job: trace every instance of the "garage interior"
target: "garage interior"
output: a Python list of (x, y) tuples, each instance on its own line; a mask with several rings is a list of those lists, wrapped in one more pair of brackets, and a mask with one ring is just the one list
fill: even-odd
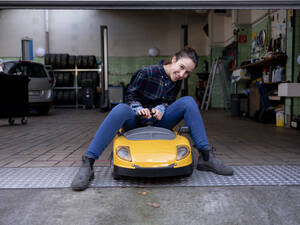
[[(168, 61), (173, 54), (186, 44), (195, 48), (200, 56), (199, 64), (195, 72), (191, 74), (186, 85), (182, 88), (181, 95), (189, 95), (194, 97), (200, 108), (210, 75), (214, 73), (213, 67), (215, 60), (219, 59), (220, 68), (213, 80), (209, 110), (202, 110), (210, 141), (218, 148), (217, 154), (223, 155), (226, 162), (233, 165), (238, 164), (300, 164), (298, 145), (300, 107), (299, 90), (299, 67), (297, 60), (300, 50), (299, 33), (300, 13), (296, 10), (262, 10), (252, 9), (230, 10), (118, 10), (90, 10), (2, 9), (0, 13), (1, 40), (0, 45), (2, 60), (20, 60), (22, 56), (21, 43), (25, 40), (31, 40), (31, 60), (52, 66), (56, 80), (53, 105), (48, 115), (44, 117), (30, 113), (29, 122), (25, 127), (8, 126), (6, 119), (1, 118), (1, 150), (0, 167), (60, 166), (78, 166), (80, 157), (88, 146), (97, 128), (109, 110), (123, 100), (124, 91), (133, 73), (143, 66), (155, 64), (162, 60)], [(83, 93), (85, 81), (92, 81), (93, 102), (84, 101)], [(103, 27), (107, 30), (107, 64), (105, 68), (101, 34)], [(96, 164), (100, 166), (108, 165), (110, 146)], [(264, 81), (268, 102), (267, 106), (260, 91), (259, 80)], [(91, 67), (83, 63), (88, 56), (92, 57)], [(110, 98), (104, 94), (107, 84)], [(257, 135), (259, 129), (269, 130)], [(57, 130), (57, 126), (65, 123), (68, 124)], [(50, 136), (52, 125), (55, 132)], [(245, 159), (238, 157), (249, 154)], [(285, 85), (280, 92), (279, 85)], [(223, 120), (230, 123), (223, 125)], [(222, 133), (215, 134), (216, 130)]]
[[(137, 180), (114, 181), (111, 175), (111, 162), (112, 142), (96, 162), (96, 177), (90, 187), (213, 187), (252, 186), (253, 190), (258, 186), (262, 186), (272, 193), (277, 187), (281, 188), (283, 203), (294, 202), (283, 213), (278, 211), (266, 219), (263, 215), (254, 216), (250, 213), (242, 219), (227, 219), (228, 223), (213, 222), (204, 224), (251, 224), (250, 220), (258, 224), (298, 224), (300, 220), (297, 212), (300, 204), (294, 204), (295, 199), (299, 199), (300, 171), (300, 18), (299, 2), (294, 7), (265, 4), (260, 7), (251, 4), (246, 7), (241, 0), (240, 7), (231, 7), (223, 4), (224, 9), (213, 5), (204, 7), (191, 2), (187, 5), (172, 1), (171, 5), (150, 4), (140, 5), (105, 4), (95, 6), (97, 1), (91, 1), (85, 5), (84, 1), (66, 2), (56, 6), (55, 1), (45, 4), (23, 2), (21, 6), (0, 2), (0, 61), (25, 59), (44, 64), (55, 77), (54, 96), (52, 106), (47, 115), (40, 115), (34, 110), (29, 111), (27, 124), (22, 124), (19, 118), (15, 118), (15, 125), (10, 125), (6, 117), (0, 117), (0, 193), (4, 200), (6, 194), (1, 191), (52, 188), (69, 188), (73, 177), (81, 164), (81, 159), (99, 126), (113, 106), (124, 101), (124, 93), (133, 73), (144, 66), (156, 64), (161, 60), (169, 61), (172, 55), (186, 45), (194, 47), (200, 57), (197, 69), (190, 75), (179, 96), (188, 95), (193, 97), (197, 103), (204, 121), (209, 141), (216, 149), (215, 155), (224, 163), (233, 167), (235, 171), (233, 178), (220, 176), (195, 170), (191, 177), (185, 178), (149, 181)], [(3, 211), (2, 222), (19, 221), (7, 212)], [(211, 87), (209, 102), (204, 107), (205, 89)], [(84, 224), (97, 224), (84, 217), (77, 220)], [(32, 219), (24, 217), (21, 224), (25, 224)], [(24, 42), (30, 45), (24, 55)], [(126, 221), (118, 224), (144, 224)], [(197, 159), (198, 150), (192, 149)], [(215, 75), (210, 86), (208, 80)], [(52, 224), (39, 221), (35, 224)], [(183, 120), (176, 128), (185, 124)], [(63, 215), (64, 221), (68, 221), (68, 217)], [(199, 224), (197, 220), (188, 224)], [(221, 66), (214, 70), (215, 65)], [(86, 97), (91, 93), (92, 98)]]

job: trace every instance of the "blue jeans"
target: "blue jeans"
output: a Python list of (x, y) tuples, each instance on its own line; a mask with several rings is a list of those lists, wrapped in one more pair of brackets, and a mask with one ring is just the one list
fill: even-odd
[[(154, 123), (154, 126), (166, 128), (171, 129), (184, 118), (186, 125), (190, 127), (191, 137), (196, 147), (200, 151), (209, 149), (210, 145), (207, 139), (206, 133), (203, 121), (199, 111), (198, 106), (192, 97), (186, 96), (179, 99), (170, 105), (169, 105), (164, 114), (161, 120)], [(133, 110), (126, 104), (121, 103), (112, 109), (98, 129), (86, 153), (87, 156), (97, 160), (107, 146), (112, 140), (120, 128), (123, 128), (125, 130), (129, 130), (134, 128), (139, 127), (137, 116)]]

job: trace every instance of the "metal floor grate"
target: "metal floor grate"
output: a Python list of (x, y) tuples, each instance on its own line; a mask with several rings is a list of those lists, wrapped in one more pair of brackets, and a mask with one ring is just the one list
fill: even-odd
[[(193, 175), (189, 177), (179, 178), (136, 179), (114, 180), (111, 175), (111, 167), (95, 167), (95, 178), (89, 187), (161, 187), (184, 186), (236, 186), (259, 185), (300, 185), (300, 166), (285, 165), (281, 166), (271, 165), (273, 166), (234, 166), (235, 174), (229, 177), (216, 175), (210, 172), (205, 172), (194, 170)], [(51, 168), (0, 168), (0, 189), (19, 188), (66, 188), (70, 186), (72, 180), (79, 168), (77, 167), (53, 167)]]

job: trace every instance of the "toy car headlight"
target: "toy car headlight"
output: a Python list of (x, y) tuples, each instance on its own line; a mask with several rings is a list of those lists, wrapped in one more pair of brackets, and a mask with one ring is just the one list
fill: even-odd
[(130, 153), (129, 147), (125, 146), (119, 146), (117, 149), (116, 153), (118, 156), (119, 157), (124, 160), (128, 161), (132, 161), (132, 159)]
[(177, 146), (177, 155), (176, 159), (177, 161), (182, 159), (186, 157), (189, 153), (189, 150), (187, 146)]

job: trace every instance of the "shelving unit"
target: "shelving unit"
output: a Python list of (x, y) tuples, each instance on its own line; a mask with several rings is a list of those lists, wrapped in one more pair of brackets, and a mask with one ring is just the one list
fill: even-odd
[[(284, 103), (284, 99), (278, 95), (278, 85), (286, 82), (285, 77), (285, 67), (287, 56), (282, 53), (278, 53), (271, 56), (265, 57), (253, 63), (249, 62), (235, 69), (246, 69), (248, 74), (251, 79), (248, 80), (240, 78), (240, 80), (244, 80), (244, 82), (248, 82), (250, 87), (249, 100), (249, 116), (255, 118), (256, 113), (262, 109), (262, 96), (267, 99), (268, 102), (263, 102), (263, 106), (270, 105), (269, 109), (281, 108)], [(272, 74), (274, 70), (278, 64), (281, 68), (283, 73), (280, 81), (274, 81), (274, 75), (272, 79)], [(258, 87), (263, 88), (265, 94), (259, 93)]]
[(277, 54), (279, 55), (275, 55), (267, 57), (266, 57), (261, 60), (241, 66), (240, 68), (245, 69), (243, 68), (247, 69), (264, 68), (264, 67), (273, 66), (274, 64), (285, 65), (287, 57), (288, 56), (281, 54)]
[(83, 104), (79, 104), (78, 99), (79, 93), (78, 91), (83, 88), (81, 87), (79, 87), (78, 84), (78, 73), (81, 72), (97, 72), (98, 74), (99, 87), (101, 86), (100, 82), (101, 82), (100, 76), (101, 76), (102, 69), (100, 65), (99, 68), (95, 69), (78, 69), (76, 65), (74, 69), (53, 69), (53, 72), (74, 72), (74, 83), (72, 87), (55, 87), (54, 90), (75, 90), (75, 105), (56, 105), (56, 107), (74, 107), (78, 108), (80, 107), (84, 107), (84, 105)]

